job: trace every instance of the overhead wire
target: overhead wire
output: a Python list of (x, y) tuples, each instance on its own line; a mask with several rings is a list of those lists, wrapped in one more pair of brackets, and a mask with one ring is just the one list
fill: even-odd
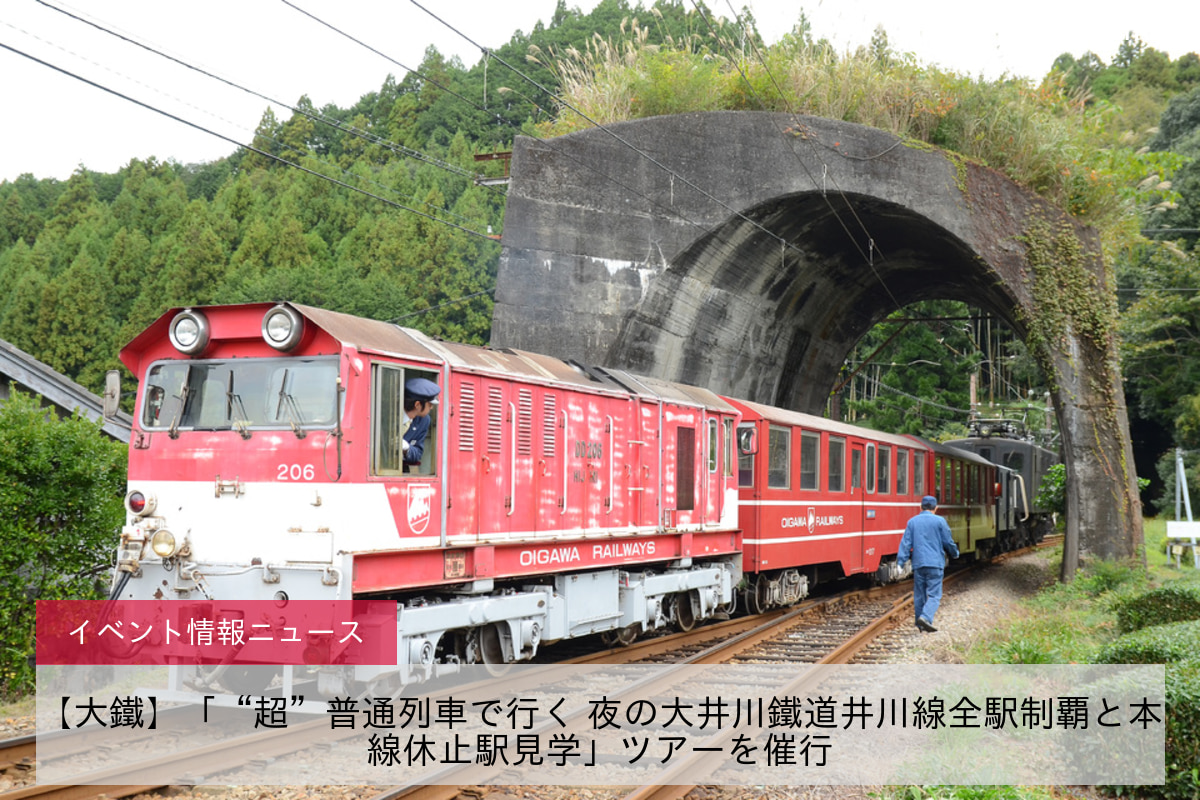
[[(239, 127), (238, 123), (208, 111), (176, 96), (158, 89), (112, 68), (89, 59), (75, 52), (48, 41), (38, 35), (4, 21), (5, 26), (26, 36), (50, 46), (65, 54), (82, 60), (106, 71), (118, 78), (125, 80), (190, 108), (200, 113), (214, 118), (230, 126)], [(321, 161), (323, 165), (332, 167), (341, 171), (344, 175), (351, 176), (397, 196), (404, 196), (397, 190), (332, 163)], [(457, 218), (468, 224), (473, 221), (453, 211), (435, 206), (409, 194), (409, 200)], [(311, 156), (308, 152), (300, 150), (274, 137), (263, 137), (283, 149), (289, 150), (301, 156)], [(113, 34), (120, 38), (128, 40), (120, 34)]]
[[(397, 154), (418, 160), (445, 171), (474, 181), (478, 176), (474, 173), (411, 148), (406, 147), (319, 113), (311, 113), (303, 109), (284, 102), (225, 78), (137, 40), (131, 36), (113, 30), (97, 22), (43, 0), (35, 0), (40, 5), (141, 49), (209, 78), (275, 105), (283, 107), (314, 122), (320, 123), (386, 148)], [(397, 190), (338, 165), (321, 161), (340, 170), (343, 174), (365, 182), (385, 191), (399, 195)], [(472, 222), (465, 217), (449, 209), (435, 206), (425, 201), (409, 195), (410, 200), (466, 222)], [(274, 143), (300, 154), (309, 155), (276, 139), (272, 138)], [(184, 103), (203, 113), (208, 113), (191, 104)], [(485, 190), (496, 191), (495, 187), (484, 185)], [(222, 119), (225, 123), (233, 125), (231, 121)], [(26, 33), (43, 41), (35, 35)]]
[(251, 144), (242, 143), (231, 137), (152, 105), (28, 53), (1, 41), (0, 47), (69, 77), (199, 131), (216, 137), (239, 147), (323, 180), (382, 202), (388, 205), (417, 215), (423, 218), (454, 228), (470, 235), (485, 239), (490, 242), (495, 241), (488, 235), (443, 219), (352, 185), (264, 150)]
[[(516, 67), (490, 49), (484, 47), (469, 36), (431, 11), (416, 0), (409, 1), (451, 31), (498, 62), (533, 87), (553, 98), (564, 107), (572, 111), (590, 124), (633, 152), (740, 219), (779, 242), (783, 246), (802, 254), (803, 252), (793, 244), (740, 211), (729, 205), (684, 176), (673, 170), (648, 153), (613, 131), (607, 126), (595, 120), (562, 97)], [(291, 0), (280, 0), (291, 7)]]
[[(610, 173), (586, 162), (554, 144), (551, 140), (539, 139), (539, 143), (597, 175), (603, 180), (612, 183), (645, 200), (651, 205), (662, 210), (665, 214), (681, 221), (707, 234), (712, 232), (710, 227), (691, 219), (631, 186), (619, 180)], [(408, 68), (368, 43), (348, 32), (331, 24), (312, 13), (287, 0), (280, 0), (286, 5), (321, 25), (404, 69)], [(496, 55), (494, 51), (483, 47), (451, 27), (457, 33), (488, 56), (494, 58), (542, 92), (561, 102), (561, 98), (545, 87), (529, 78)], [(458, 93), (414, 71), (419, 76), (477, 109), (490, 114), (504, 124), (515, 127), (515, 123), (491, 112)], [(671, 174), (683, 180), (682, 176), (664, 167)], [(649, 158), (648, 154), (635, 147), (635, 151)], [(786, 243), (782, 238), (767, 231), (779, 241)], [(598, 127), (604, 129), (602, 125), (592, 122)], [(439, 22), (446, 23), (435, 17)]]
[[(821, 194), (831, 212), (862, 257), (868, 264), (880, 285), (899, 311), (902, 306), (875, 268), (874, 255), (878, 250), (880, 259), (884, 261), (884, 255), (878, 248), (873, 237), (846, 194), (829, 171), (829, 166), (820, 155), (816, 156), (823, 166), (822, 177), (831, 179), (839, 195), (867, 238), (869, 251), (864, 252), (862, 246), (838, 213), (814, 174), (794, 150), (789, 148), (804, 172), (816, 188), (822, 189)], [(752, 50), (789, 112), (795, 116), (791, 101), (780, 85), (755, 42), (754, 37), (750, 36), (731, 2), (727, 1), (736, 22), (742, 29), (744, 38), (748, 39)], [(765, 109), (767, 106), (737, 60), (726, 51), (726, 57), (734, 65), (743, 81)], [(692, 0), (693, 6), (719, 45), (725, 49), (720, 36), (696, 0)], [(886, 150), (871, 157), (878, 158), (901, 144), (902, 140), (898, 137), (896, 142)], [(809, 144), (815, 154), (816, 150), (815, 143), (807, 137), (799, 137)], [(786, 131), (781, 129), (780, 133), (786, 135)]]

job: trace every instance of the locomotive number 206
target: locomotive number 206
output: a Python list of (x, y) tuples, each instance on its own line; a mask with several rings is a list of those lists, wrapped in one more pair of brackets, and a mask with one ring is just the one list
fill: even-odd
[(315, 476), (315, 467), (311, 464), (278, 464), (277, 481), (306, 481), (313, 480)]

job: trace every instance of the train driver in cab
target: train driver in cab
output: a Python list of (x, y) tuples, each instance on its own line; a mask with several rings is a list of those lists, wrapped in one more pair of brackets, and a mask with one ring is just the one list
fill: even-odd
[(402, 439), (403, 461), (403, 473), (409, 473), (410, 467), (419, 467), (430, 426), (429, 416), (437, 402), (440, 388), (435, 382), (424, 378), (414, 378), (406, 381), (404, 394), (405, 428)]

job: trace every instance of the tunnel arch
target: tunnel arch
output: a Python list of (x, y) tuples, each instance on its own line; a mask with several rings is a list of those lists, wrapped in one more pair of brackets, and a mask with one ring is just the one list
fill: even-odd
[[(626, 315), (603, 361), (643, 372), (666, 373), (686, 383), (722, 387), (732, 395), (810, 413), (820, 413), (848, 353), (863, 336), (890, 313), (924, 299), (956, 299), (986, 310), (1024, 337), (1024, 326), (1012, 312), (1016, 301), (967, 244), (919, 214), (888, 201), (861, 195), (837, 196), (835, 205), (818, 192), (804, 192), (772, 199), (723, 223), (682, 250), (648, 287), (644, 298)], [(843, 226), (848, 217), (863, 228), (862, 247), (856, 247)], [(836, 207), (848, 203), (855, 209), (852, 215)]]
[[(514, 150), (492, 333), (493, 346), (522, 348), (695, 384), (734, 396), (820, 414), (847, 353), (870, 328), (892, 311), (922, 299), (959, 299), (997, 316), (1028, 342), (1050, 380), (1068, 473), (1068, 538), (1084, 553), (1107, 558), (1132, 557), (1142, 541), (1141, 518), (1114, 335), (1105, 312), (1107, 278), (1096, 234), (999, 173), (878, 130), (839, 121), (756, 112), (711, 112), (639, 120), (549, 140), (517, 139)], [(1061, 304), (1056, 282), (1090, 302)], [(1063, 573), (1071, 573), (1075, 548), (1069, 545)]]

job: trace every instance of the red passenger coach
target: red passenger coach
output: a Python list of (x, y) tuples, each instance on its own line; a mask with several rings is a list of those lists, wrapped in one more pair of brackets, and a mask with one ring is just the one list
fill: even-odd
[[(530, 658), (540, 642), (604, 631), (625, 638), (669, 624), (685, 628), (730, 606), (742, 570), (734, 446), (738, 410), (713, 392), (613, 371), (585, 368), (541, 355), (448, 343), (387, 323), (287, 303), (172, 310), (123, 349), (121, 358), (140, 381), (130, 453), (128, 510), (114, 595), (124, 598), (337, 599), (385, 597), (399, 600), (400, 665), (428, 671), (437, 663), (498, 663)], [(435, 383), (439, 391), (419, 462), (404, 463), (405, 387), (418, 378)]]
[(809, 415), (743, 401), (731, 401), (743, 412), (742, 431), (753, 429), (758, 452), (739, 457), (740, 520), (744, 538), (744, 565), (747, 573), (757, 573), (751, 604), (758, 610), (797, 601), (815, 582), (870, 572), (883, 582), (903, 577), (895, 564), (895, 555), (907, 521), (917, 510), (926, 485), (927, 447), (913, 438), (881, 433)]

